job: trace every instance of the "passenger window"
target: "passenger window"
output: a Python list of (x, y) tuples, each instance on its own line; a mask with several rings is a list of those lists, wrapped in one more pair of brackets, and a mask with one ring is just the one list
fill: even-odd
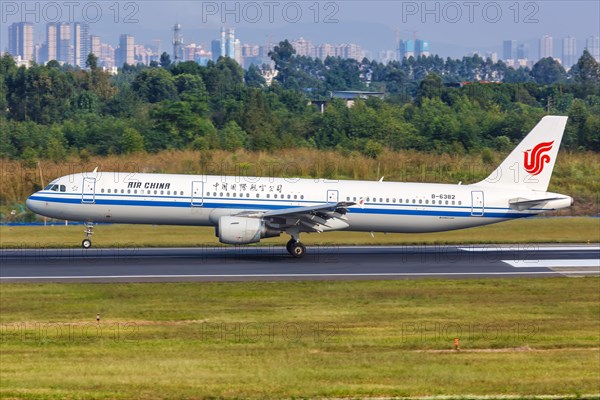
[(236, 197), (238, 195), (235, 193), (233, 193), (233, 197)]
[(131, 193), (131, 189), (128, 189), (127, 193), (130, 194)]
[(164, 193), (165, 192), (161, 190), (160, 194), (163, 195)]
[(107, 193), (111, 193), (111, 189), (107, 189)]
[(429, 204), (429, 200), (425, 200), (425, 204)]
[(223, 193), (221, 192), (219, 197), (223, 197)]
[(274, 198), (277, 199), (277, 194), (274, 194)]
[(294, 199), (297, 199), (297, 195), (294, 195)]
[(134, 192), (134, 194), (137, 194), (137, 189), (135, 189)]
[(270, 194), (267, 194), (266, 197), (269, 198), (270, 198)]
[(250, 197), (250, 193), (246, 193), (246, 197), (249, 198)]
[(304, 195), (301, 195), (300, 198), (303, 199), (304, 199)]
[(452, 205), (455, 205), (455, 201), (452, 201)]
[(101, 193), (104, 193), (104, 189), (101, 189)]
[(462, 201), (460, 201), (459, 200), (458, 205), (462, 205)]
[(420, 204), (422, 204), (422, 200), (420, 198), (419, 203)]
[(154, 195), (157, 195), (158, 192), (156, 191), (158, 190), (154, 190)]

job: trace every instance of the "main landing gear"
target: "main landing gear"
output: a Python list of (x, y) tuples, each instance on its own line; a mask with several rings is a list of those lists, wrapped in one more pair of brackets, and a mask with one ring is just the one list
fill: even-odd
[(305, 247), (301, 242), (296, 240), (292, 238), (293, 239), (290, 239), (286, 245), (286, 248), (289, 253), (296, 258), (301, 258), (305, 255), (306, 251)]
[(86, 249), (90, 248), (92, 245), (91, 239), (90, 239), (93, 234), (93, 224), (89, 223), (87, 224), (86, 225), (86, 230), (84, 231), (86, 235), (86, 240), (85, 238), (82, 242), (82, 246), (85, 250)]

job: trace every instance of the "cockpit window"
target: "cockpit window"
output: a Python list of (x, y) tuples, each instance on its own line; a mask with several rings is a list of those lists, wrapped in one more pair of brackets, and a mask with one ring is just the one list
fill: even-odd
[(58, 191), (59, 189), (59, 185), (53, 185), (51, 189), (53, 191)]
[(49, 190), (55, 185), (51, 184), (47, 186), (43, 189), (45, 190)]
[(66, 192), (66, 186), (64, 185), (60, 185), (60, 192)]

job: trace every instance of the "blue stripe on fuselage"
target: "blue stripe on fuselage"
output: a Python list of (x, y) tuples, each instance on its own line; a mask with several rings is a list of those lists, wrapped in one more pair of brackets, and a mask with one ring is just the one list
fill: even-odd
[[(204, 208), (221, 209), (225, 208), (249, 210), (276, 210), (290, 208), (294, 208), (288, 204), (283, 205), (263, 204), (250, 203), (251, 199), (227, 199), (227, 201), (244, 201), (244, 203), (232, 203), (214, 202), (214, 199), (205, 199), (202, 206), (192, 206), (189, 197), (179, 197), (186, 201), (176, 201), (142, 200), (100, 199), (97, 195), (94, 203), (82, 203), (81, 197), (74, 198), (54, 197), (33, 195), (28, 199), (38, 201), (43, 201), (51, 203), (76, 204), (86, 204), (155, 207)], [(396, 208), (350, 208), (349, 212), (357, 214), (405, 215), (435, 216), (444, 217), (472, 217), (471, 211), (471, 207), (453, 207), (467, 211), (425, 210), (403, 209), (389, 205)], [(521, 218), (536, 215), (530, 214), (503, 212), (486, 212), (483, 216), (477, 217), (496, 218)], [(304, 203), (315, 203), (317, 202), (304, 201)], [(431, 205), (427, 207), (433, 208), (438, 206)], [(425, 207), (423, 204), (418, 207)], [(369, 203), (364, 206), (368, 207)]]

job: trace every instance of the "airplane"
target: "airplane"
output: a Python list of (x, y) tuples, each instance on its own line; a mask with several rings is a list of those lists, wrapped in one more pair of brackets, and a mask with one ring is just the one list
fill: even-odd
[(339, 230), (394, 233), (416, 233), (445, 231), (473, 227), (526, 217), (570, 207), (574, 202), (570, 196), (547, 191), (567, 119), (562, 116), (545, 116), (496, 169), (484, 180), (470, 185), (337, 180), (234, 176), (217, 176), (104, 172), (94, 171), (63, 176), (53, 181), (43, 189), (31, 195), (26, 202), (27, 208), (40, 215), (63, 220), (82, 221), (86, 223), (85, 238), (82, 242), (82, 248), (90, 248), (94, 223), (101, 222), (134, 224), (213, 226), (220, 243), (238, 245), (257, 243), (262, 239), (290, 235), (286, 248), (292, 256), (299, 258), (305, 255), (306, 249), (299, 239), (302, 233), (335, 231)]

